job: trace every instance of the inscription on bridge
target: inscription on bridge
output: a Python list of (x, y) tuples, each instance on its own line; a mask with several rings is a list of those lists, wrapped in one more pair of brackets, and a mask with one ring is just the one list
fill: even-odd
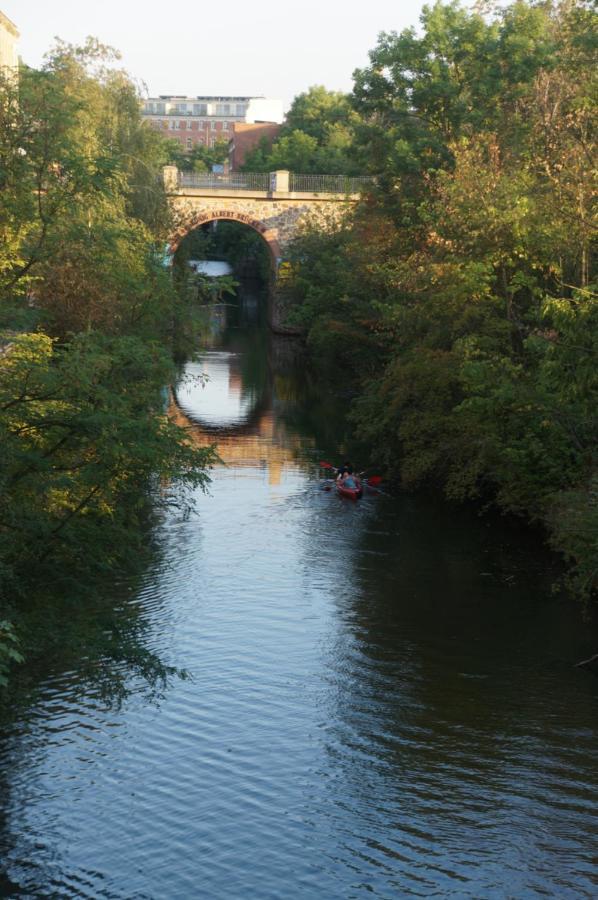
[(231, 219), (241, 222), (250, 226), (263, 235), (268, 229), (263, 223), (240, 211), (228, 209), (216, 209), (197, 216), (193, 217), (193, 227), (197, 227), (201, 225), (214, 220)]

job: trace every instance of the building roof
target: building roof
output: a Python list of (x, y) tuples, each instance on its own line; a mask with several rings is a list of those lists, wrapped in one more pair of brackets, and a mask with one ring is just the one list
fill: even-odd
[(231, 95), (220, 96), (218, 95), (191, 96), (181, 95), (160, 95), (157, 97), (147, 97), (148, 100), (188, 100), (192, 101), (195, 100), (206, 101), (210, 100), (223, 101), (248, 101), (254, 99), (267, 99), (262, 95), (243, 96)]

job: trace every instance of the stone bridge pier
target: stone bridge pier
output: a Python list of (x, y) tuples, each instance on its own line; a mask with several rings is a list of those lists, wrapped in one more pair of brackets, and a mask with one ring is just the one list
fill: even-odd
[(239, 222), (253, 229), (263, 238), (270, 252), (272, 274), (269, 307), (269, 322), (274, 331), (292, 333), (285, 325), (285, 301), (284, 268), (285, 251), (291, 241), (308, 225), (327, 229), (348, 213), (372, 180), (365, 178), (347, 178), (343, 176), (297, 176), (285, 171), (270, 173), (237, 173), (225, 175), (180, 172), (176, 167), (164, 167), (164, 182), (175, 225), (169, 241), (170, 251), (174, 253), (185, 236), (194, 229), (211, 221), (226, 220)]

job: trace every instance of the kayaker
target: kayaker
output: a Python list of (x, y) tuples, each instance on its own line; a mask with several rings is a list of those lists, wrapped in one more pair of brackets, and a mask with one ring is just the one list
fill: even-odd
[(353, 474), (353, 468), (350, 462), (346, 461), (341, 467), (337, 469), (337, 473), (336, 480), (340, 482), (344, 480), (344, 478), (348, 473)]
[(342, 479), (342, 485), (349, 489), (357, 489), (358, 485), (353, 475), (353, 471), (350, 466), (349, 469), (345, 474)]

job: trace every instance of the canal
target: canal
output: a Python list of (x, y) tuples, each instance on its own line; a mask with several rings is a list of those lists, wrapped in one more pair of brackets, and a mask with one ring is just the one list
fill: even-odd
[(202, 898), (591, 897), (598, 895), (598, 681), (572, 665), (595, 649), (595, 638), (575, 607), (551, 592), (547, 557), (536, 539), (511, 524), (424, 497), (368, 493), (358, 504), (341, 499), (320, 480), (318, 461), (339, 459), (343, 411), (312, 382), (292, 342), (271, 337), (260, 324), (258, 300), (249, 293), (241, 305), (216, 308), (208, 347), (188, 364), (176, 388), (176, 415), (199, 443), (217, 442), (223, 463), (215, 469), (209, 495), (198, 494), (195, 513), (173, 508), (154, 528), (155, 554), (140, 576), (114, 584), (107, 599), (115, 611), (104, 627), (128, 641), (126, 622), (140, 623), (143, 648), (173, 674), (150, 686), (143, 666), (130, 666), (124, 651), (113, 685), (90, 674), (108, 665), (101, 655), (81, 661), (57, 654), (41, 668), (38, 680), (0, 723), (0, 897)]

